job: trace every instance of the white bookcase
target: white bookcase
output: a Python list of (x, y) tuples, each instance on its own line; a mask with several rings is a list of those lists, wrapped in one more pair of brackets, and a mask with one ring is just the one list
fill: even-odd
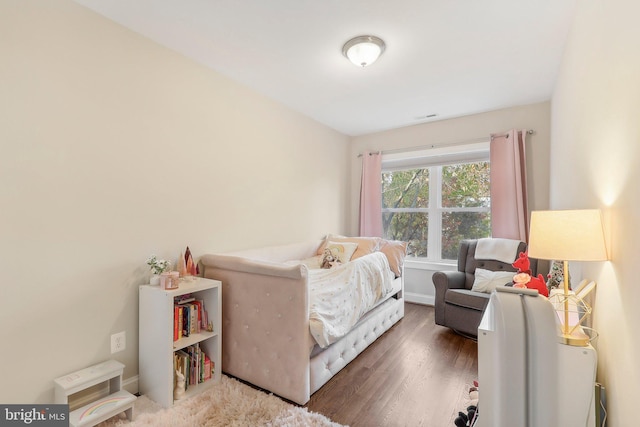
[[(178, 289), (167, 290), (159, 286), (143, 285), (139, 288), (139, 392), (165, 407), (171, 407), (174, 402), (173, 396), (174, 384), (173, 357), (174, 352), (199, 342), (200, 347), (215, 365), (214, 376), (209, 380), (197, 385), (190, 385), (183, 399), (200, 392), (220, 380), (222, 339), (221, 332), (221, 282), (203, 278), (196, 278), (190, 281), (181, 281)], [(209, 321), (213, 322), (213, 332), (203, 331), (174, 341), (174, 298), (186, 294), (191, 294), (197, 299), (203, 300)]]

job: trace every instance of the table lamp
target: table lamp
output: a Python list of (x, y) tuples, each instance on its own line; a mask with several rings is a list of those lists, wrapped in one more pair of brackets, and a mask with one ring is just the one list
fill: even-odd
[(571, 326), (570, 321), (571, 308), (575, 310), (576, 304), (585, 304), (581, 300), (577, 300), (569, 291), (569, 284), (568, 261), (602, 261), (607, 260), (607, 256), (600, 210), (595, 209), (587, 210), (532, 211), (531, 216), (528, 250), (529, 257), (550, 260), (562, 260), (564, 273), (563, 284), (563, 292), (560, 296), (562, 317), (560, 321), (561, 327), (561, 339), (564, 344), (579, 346), (585, 346), (589, 344), (590, 338), (578, 327), (582, 319)]

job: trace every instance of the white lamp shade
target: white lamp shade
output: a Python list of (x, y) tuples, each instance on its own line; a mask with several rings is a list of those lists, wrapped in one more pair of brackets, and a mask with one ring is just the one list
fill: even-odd
[(343, 54), (354, 64), (360, 67), (365, 67), (375, 62), (384, 51), (385, 45), (382, 40), (374, 36), (360, 36), (348, 41), (343, 48)]
[(575, 261), (603, 261), (608, 259), (605, 243), (601, 214), (599, 210), (567, 210), (545, 211), (532, 211), (528, 249), (528, 255), (533, 258), (552, 260)]

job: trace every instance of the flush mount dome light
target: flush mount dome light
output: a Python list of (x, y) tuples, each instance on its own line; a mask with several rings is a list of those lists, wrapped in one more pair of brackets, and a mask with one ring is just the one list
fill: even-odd
[(358, 36), (345, 43), (342, 50), (343, 55), (349, 59), (354, 64), (360, 67), (365, 67), (375, 62), (384, 51), (385, 49), (385, 44), (383, 40), (375, 36)]

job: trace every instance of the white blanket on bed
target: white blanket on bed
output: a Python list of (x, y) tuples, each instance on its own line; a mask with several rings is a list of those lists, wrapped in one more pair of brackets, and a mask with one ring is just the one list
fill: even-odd
[(390, 269), (386, 256), (380, 252), (375, 252), (331, 269), (309, 269), (310, 297), (310, 332), (320, 346), (324, 348), (346, 335), (362, 316), (391, 291), (394, 274)]

